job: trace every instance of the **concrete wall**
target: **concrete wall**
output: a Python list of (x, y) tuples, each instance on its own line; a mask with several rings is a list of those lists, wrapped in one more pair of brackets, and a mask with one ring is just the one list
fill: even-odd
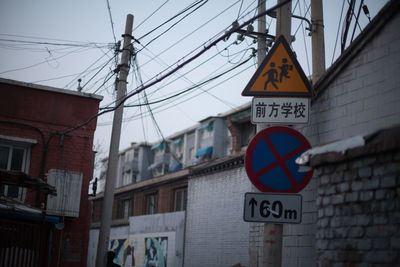
[(240, 263), (245, 266), (248, 266), (249, 258), (249, 230), (250, 224), (243, 221), (243, 213), (244, 193), (251, 191), (251, 184), (246, 175), (244, 168), (236, 168), (223, 172), (219, 172), (206, 176), (200, 176), (189, 179), (188, 186), (188, 197), (186, 235), (185, 240), (185, 266), (197, 267), (210, 266), (229, 266)]
[[(117, 253), (115, 262), (123, 266), (146, 266), (146, 262), (150, 260), (156, 261), (159, 267), (174, 266), (179, 267), (183, 267), (183, 261), (185, 218), (185, 212), (166, 213), (160, 214), (130, 217), (128, 226), (111, 227), (110, 238), (110, 245), (109, 250), (113, 250)], [(87, 264), (88, 267), (95, 266), (97, 250), (97, 246), (99, 229), (90, 229), (89, 250)], [(154, 259), (149, 255), (157, 255)], [(135, 263), (133, 265), (133, 258)]]

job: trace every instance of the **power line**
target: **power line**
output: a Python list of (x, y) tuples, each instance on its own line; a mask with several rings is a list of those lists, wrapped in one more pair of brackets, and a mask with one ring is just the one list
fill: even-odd
[(244, 0), (242, 0), (240, 6), (237, 17), (237, 20), (239, 18), (240, 14), (243, 4)]
[[(186, 80), (188, 80), (185, 76), (203, 65), (216, 57), (219, 53), (219, 52), (211, 56), (196, 66), (189, 70), (183, 74), (179, 74), (179, 76), (161, 87), (160, 87), (152, 92), (151, 94), (153, 94), (165, 87), (182, 78), (182, 77)], [(234, 44), (235, 43), (231, 43), (231, 44), (227, 46), (227, 48)], [(194, 83), (189, 80), (190, 82), (190, 83), (194, 84)], [(163, 63), (161, 59), (159, 60)], [(155, 58), (158, 58), (156, 55)], [(167, 64), (163, 64), (164, 66)], [(178, 71), (177, 73), (179, 73)]]
[[(190, 15), (196, 11), (208, 2), (208, 0), (202, 0), (195, 4), (202, 3), (200, 2), (204, 1), (203, 3), (187, 14), (180, 19), (176, 22), (171, 25), (171, 26), (155, 37), (148, 42), (146, 43), (148, 44), (144, 45), (144, 49), (146, 47), (154, 41), (166, 33), (183, 20)], [(143, 38), (142, 36), (139, 40)], [(140, 53), (140, 50), (139, 51)]]
[[(186, 77), (187, 74), (193, 71), (202, 65), (214, 58), (215, 58), (216, 55), (220, 54), (219, 51), (218, 53), (210, 57), (200, 64), (188, 71), (184, 74), (177, 72), (177, 78), (173, 80), (161, 87), (154, 91), (152, 92), (154, 93), (164, 87), (174, 82), (179, 79), (183, 79), (189, 83), (193, 85), (195, 85), (195, 83)], [(208, 92), (207, 92), (209, 95), (215, 98), (224, 104), (232, 108), (234, 105)], [(160, 61), (160, 65), (164, 66), (168, 65), (160, 59), (155, 55), (154, 57)], [(235, 54), (241, 53), (248, 50), (249, 49), (244, 49), (246, 50), (242, 50)], [(225, 48), (225, 49), (231, 46), (232, 45), (236, 43), (234, 42), (233, 42)], [(242, 59), (244, 57), (245, 53), (243, 53), (243, 55), (241, 59), (236, 63), (235, 64), (239, 63)], [(148, 51), (154, 55), (151, 51), (146, 48)], [(136, 62), (138, 65), (137, 58), (135, 56)], [(201, 87), (200, 90), (204, 90)], [(228, 61), (231, 63), (233, 62)], [(136, 67), (139, 68), (139, 67), (140, 66)]]
[(159, 7), (154, 10), (156, 11), (154, 11), (140, 23), (139, 22), (138, 26), (135, 27), (133, 31), (137, 30), (137, 29), (149, 19), (165, 5), (165, 4), (169, 2), (169, 0), (166, 1), (159, 6)]
[[(49, 63), (48, 62), (47, 58), (46, 60), (40, 62), (24, 67), (13, 69), (1, 72), (0, 73), (1, 74), (8, 73), (16, 71), (18, 71), (35, 67), (45, 63)], [(59, 57), (53, 59), (55, 60), (59, 59), (76, 52), (83, 49), (87, 49), (88, 48), (83, 48), (81, 47), (77, 49), (63, 55)]]
[(181, 95), (186, 93), (190, 91), (208, 83), (217, 79), (234, 70), (248, 62), (254, 55), (253, 53), (249, 58), (235, 66), (215, 76), (204, 81), (194, 85), (190, 87), (172, 95), (168, 97), (158, 100), (152, 102), (148, 102), (144, 104), (134, 105), (136, 104), (130, 105), (125, 105), (123, 106), (127, 108), (130, 107), (137, 107), (147, 105), (151, 105), (163, 102)]
[[(203, 92), (203, 91), (187, 99), (184, 99), (177, 103), (175, 103), (178, 98), (173, 98), (175, 99), (166, 104), (160, 105), (154, 108), (153, 107), (153, 111), (159, 108), (163, 108), (163, 109), (156, 111), (155, 114), (169, 109), (173, 107), (178, 107), (178, 105), (193, 99), (206, 92)], [(250, 65), (242, 71), (238, 72), (235, 74), (227, 78), (208, 89), (205, 91), (210, 91), (210, 90), (215, 88), (229, 80), (236, 76), (240, 74), (244, 71), (254, 66)], [(126, 122), (137, 119), (138, 115), (134, 115), (134, 116), (127, 118), (124, 119), (123, 122)], [(103, 123), (98, 123), (98, 126), (104, 126), (109, 125), (113, 122), (107, 122)], [(173, 105), (169, 107), (165, 105), (172, 104), (173, 102)]]
[[(69, 87), (69, 86), (72, 82), (76, 81), (76, 79), (80, 77), (84, 73), (88, 71), (88, 69), (92, 67), (93, 66), (104, 57), (108, 55), (106, 54), (111, 51), (110, 49), (108, 52), (103, 54), (101, 57), (96, 60), (91, 64), (83, 71), (78, 74), (76, 74), (78, 75), (63, 87), (65, 88)], [(108, 64), (110, 60), (112, 60), (113, 57), (108, 61), (105, 63)]]
[(332, 57), (331, 64), (333, 63), (335, 54), (338, 41), (338, 38), (341, 25), (342, 19), (342, 17), (344, 9), (345, 0), (343, 0), (342, 6), (341, 13), (339, 20), (339, 22), (336, 36), (334, 48)]
[(109, 1), (110, 0), (106, 0), (108, 12), (111, 26), (113, 38), (114, 39), (114, 43), (117, 43), (114, 29), (114, 25), (111, 12), (111, 9)]
[[(154, 81), (150, 82), (146, 85), (144, 85), (133, 92), (127, 95), (122, 99), (118, 99), (118, 101), (114, 108), (107, 110), (103, 111), (93, 115), (84, 122), (79, 124), (74, 127), (66, 129), (62, 134), (67, 134), (80, 128), (88, 124), (97, 117), (107, 113), (115, 110), (121, 105), (123, 105), (126, 100), (148, 88), (160, 82), (199, 57), (219, 42), (224, 40), (225, 38), (233, 33), (235, 29), (232, 29), (227, 32), (212, 42), (207, 45), (204, 43), (203, 49), (174, 68), (159, 78), (154, 79)], [(286, 0), (261, 13), (249, 20), (238, 26), (242, 28), (252, 23), (257, 19), (262, 16), (264, 16), (269, 12), (278, 8), (286, 4), (292, 0)]]
[[(0, 35), (13, 37), (24, 38), (35, 39), (44, 40), (48, 40), (64, 42), (73, 43), (77, 43), (81, 44), (86, 42), (75, 41), (63, 39), (48, 38), (44, 37), (30, 36), (20, 35), (8, 34), (0, 33)], [(88, 42), (91, 43), (95, 44), (99, 44), (101, 43), (92, 42)], [(101, 44), (105, 44), (107, 43), (103, 43)]]
[(353, 41), (354, 36), (356, 29), (359, 19), (359, 17), (364, 1), (365, 0), (361, 0), (360, 3), (359, 9), (357, 14), (356, 19), (354, 26), (353, 32), (351, 38), (350, 43), (354, 42)]
[[(136, 41), (140, 40), (146, 37), (155, 31), (168, 23), (181, 15), (205, 0), (196, 0), (196, 1), (191, 4), (167, 20), (156, 27), (140, 37)], [(209, 0), (206, 0), (207, 1)]]
[(102, 88), (100, 87), (102, 87), (116, 74), (115, 72), (111, 72), (111, 76), (110, 75), (107, 79), (107, 77), (110, 73), (108, 74), (107, 74), (106, 78), (102, 84), (92, 93), (95, 94)]
[[(180, 39), (178, 40), (170, 46), (161, 51), (158, 55), (159, 56), (163, 54), (170, 49), (180, 43), (185, 39), (187, 38), (204, 27), (206, 25), (227, 11), (239, 2), (241, 0), (238, 0), (232, 4), (216, 15), (204, 23), (188, 34), (184, 36)], [(145, 66), (146, 65), (154, 59), (151, 59), (141, 65), (141, 67)], [(226, 27), (222, 32), (221, 30), (222, 34), (223, 32), (228, 29)], [(194, 49), (197, 50), (198, 48)], [(194, 51), (190, 52), (193, 53)], [(212, 39), (211, 37), (210, 41)]]
[[(76, 47), (93, 48), (97, 48), (99, 47), (99, 43), (81, 43), (83, 44), (63, 43), (48, 42), (30, 41), (21, 40), (9, 39), (2, 39), (1, 37), (0, 41), (7, 42), (15, 43), (30, 44), (50, 45), (59, 46)], [(104, 44), (101, 46), (106, 47), (109, 45), (104, 45)]]
[[(308, 53), (308, 49), (307, 49), (305, 29), (304, 30), (303, 20), (302, 20), (300, 25), (302, 26), (303, 40), (305, 50), (307, 66), (308, 68), (308, 72), (309, 76), (311, 74), (309, 58)], [(310, 4), (307, 10), (304, 15), (304, 17), (305, 17), (307, 13), (310, 9), (311, 4)], [(299, 5), (300, 14), (301, 12), (300, 6)]]

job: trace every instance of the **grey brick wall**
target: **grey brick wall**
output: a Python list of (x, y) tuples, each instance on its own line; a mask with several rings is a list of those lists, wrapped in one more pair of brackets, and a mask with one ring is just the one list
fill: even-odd
[(317, 218), (316, 243), (317, 255), (317, 266), (325, 267), (336, 266), (399, 266), (400, 260), (400, 154), (399, 149), (383, 153), (366, 155), (347, 161), (316, 166), (317, 180), (318, 187), (316, 204), (318, 209)]

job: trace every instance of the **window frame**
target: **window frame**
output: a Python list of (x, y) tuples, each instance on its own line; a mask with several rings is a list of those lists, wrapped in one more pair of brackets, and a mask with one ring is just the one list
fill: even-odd
[[(180, 187), (175, 189), (174, 190), (174, 195), (173, 210), (174, 212), (181, 211), (186, 211), (187, 207), (187, 203), (188, 189), (187, 187)], [(181, 200), (180, 198), (179, 208), (178, 205), (178, 199), (177, 195), (178, 193), (182, 193)]]
[(128, 219), (129, 217), (133, 216), (133, 210), (132, 212), (133, 206), (133, 200), (132, 198), (122, 199), (122, 218), (124, 219)]
[[(158, 192), (153, 192), (145, 195), (145, 199), (144, 204), (145, 204), (144, 209), (144, 214), (146, 215), (157, 214), (158, 212)], [(150, 202), (151, 198), (154, 198), (153, 204), (153, 208), (150, 207), (151, 203)]]
[[(21, 170), (14, 170), (16, 171), (20, 171), (28, 175), (30, 166), (32, 145), (37, 144), (37, 142), (35, 139), (31, 139), (16, 137), (6, 136), (0, 135), (0, 146), (9, 148), (8, 154), (7, 165), (6, 169), (1, 170), (7, 171), (11, 171), (12, 157), (15, 149), (23, 149), (23, 156), (21, 166)], [(27, 188), (15, 186), (18, 187), (18, 197), (9, 197), (15, 199), (22, 201), (25, 201)], [(3, 185), (1, 194), (8, 197), (9, 189), (9, 185)]]

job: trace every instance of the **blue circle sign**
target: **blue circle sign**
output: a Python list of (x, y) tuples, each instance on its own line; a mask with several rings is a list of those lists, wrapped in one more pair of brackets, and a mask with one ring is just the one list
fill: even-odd
[(311, 146), (305, 137), (300, 133), (292, 128), (280, 126), (275, 126), (263, 130), (256, 135), (251, 141), (247, 149), (245, 159), (245, 168), (249, 178), (254, 185), (262, 192), (291, 193), (297, 193), (303, 189), (309, 182), (313, 173), (313, 169), (306, 172), (300, 172), (299, 167), (295, 162), (296, 158), (300, 156), (305, 151), (311, 148)]

